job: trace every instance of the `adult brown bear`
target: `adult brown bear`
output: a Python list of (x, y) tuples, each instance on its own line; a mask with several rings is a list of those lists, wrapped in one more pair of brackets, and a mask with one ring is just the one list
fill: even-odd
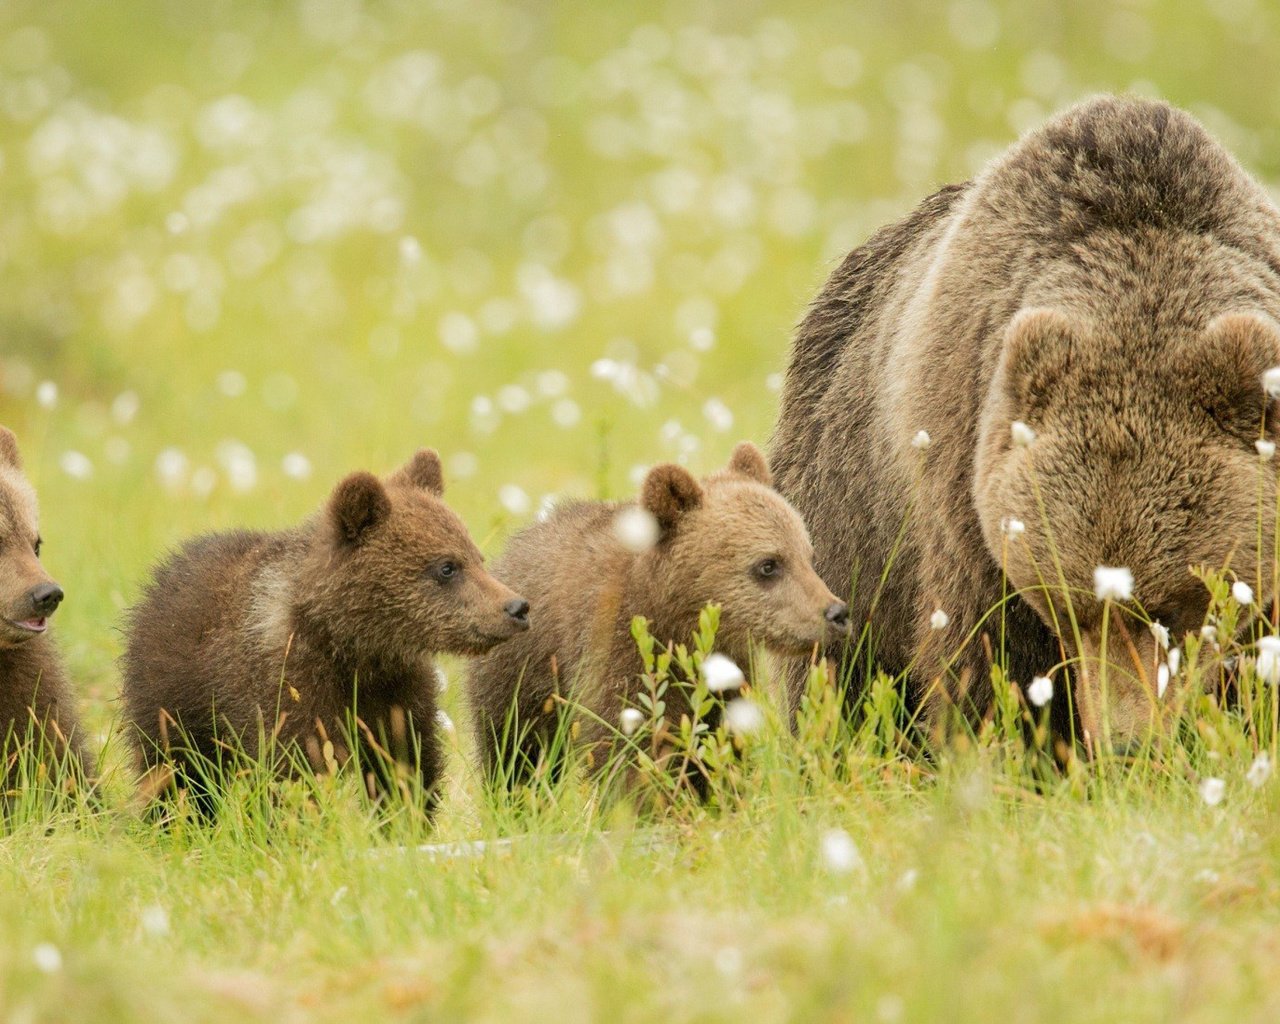
[[(935, 708), (954, 699), (980, 714), (992, 696), (984, 632), (1019, 684), (1054, 671), (1059, 698), (1072, 695), (1085, 740), (1120, 745), (1145, 736), (1177, 689), (1158, 695), (1156, 640), (1146, 627), (1105, 630), (1097, 567), (1127, 568), (1133, 584), (1112, 589), (1120, 604), (1164, 625), (1175, 638), (1201, 624), (1209, 596), (1191, 568), (1230, 566), (1267, 598), (1275, 588), (1253, 566), (1272, 563), (1273, 516), (1258, 516), (1258, 494), (1275, 494), (1274, 464), (1260, 457), (1254, 442), (1275, 436), (1274, 412), (1260, 377), (1280, 356), (1280, 214), (1263, 190), (1192, 117), (1161, 102), (1105, 96), (1085, 102), (1030, 133), (970, 182), (945, 188), (850, 254), (832, 276), (800, 327), (790, 362), (771, 457), (777, 485), (810, 524), (820, 573), (837, 594), (850, 594), (855, 621), (869, 624), (859, 661), (908, 678), (915, 696)], [(989, 620), (1006, 589), (1017, 594)], [(1064, 658), (1073, 663), (1072, 687), (1061, 668)]]

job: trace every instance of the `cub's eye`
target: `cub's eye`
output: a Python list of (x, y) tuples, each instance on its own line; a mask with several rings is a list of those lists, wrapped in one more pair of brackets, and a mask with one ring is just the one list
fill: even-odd
[(446, 583), (456, 578), (461, 572), (461, 566), (455, 561), (447, 559), (434, 564), (429, 568), (428, 572), (431, 577), (442, 583)]
[(38, 557), (40, 554), (42, 546), (42, 538), (37, 537), (33, 544), (33, 548), (34, 554)]
[(753, 569), (753, 573), (759, 580), (767, 580), (775, 578), (782, 572), (782, 566), (778, 559), (774, 558), (766, 558), (755, 565)]

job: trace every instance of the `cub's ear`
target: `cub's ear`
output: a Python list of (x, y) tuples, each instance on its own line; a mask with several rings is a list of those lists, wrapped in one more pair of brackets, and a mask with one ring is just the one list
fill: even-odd
[(340, 544), (355, 546), (363, 542), (370, 532), (389, 517), (391, 510), (391, 502), (381, 481), (371, 473), (363, 470), (349, 475), (336, 486), (330, 498), (328, 512)]
[(1274, 399), (1262, 377), (1270, 368), (1280, 364), (1280, 329), (1268, 317), (1247, 313), (1232, 313), (1220, 316), (1210, 323), (1203, 336), (1185, 345), (1179, 353), (1174, 368), (1183, 386), (1219, 427), (1249, 443), (1258, 437), (1265, 426), (1268, 431), (1274, 430), (1272, 410)]
[(1028, 308), (1019, 312), (1010, 323), (1006, 331), (999, 373), (1005, 393), (1011, 404), (1011, 418), (1035, 423), (1049, 406), (1058, 390), (1059, 383), (1070, 369), (1075, 356), (1076, 340), (1072, 324), (1064, 314), (1050, 308)]
[(4, 427), (0, 427), (0, 463), (19, 470), (23, 469), (16, 436), (12, 431)]
[(389, 482), (395, 485), (411, 486), (426, 490), (438, 496), (442, 496), (444, 488), (442, 464), (438, 453), (435, 449), (423, 448), (416, 451), (410, 460), (389, 478)]
[(728, 466), (731, 471), (748, 477), (766, 486), (773, 487), (773, 477), (765, 457), (756, 445), (748, 441), (744, 441), (736, 445), (732, 453)]
[(664, 536), (674, 529), (685, 514), (701, 505), (703, 498), (703, 490), (696, 478), (683, 467), (673, 464), (662, 464), (652, 468), (646, 476), (642, 488), (641, 503), (656, 519)]

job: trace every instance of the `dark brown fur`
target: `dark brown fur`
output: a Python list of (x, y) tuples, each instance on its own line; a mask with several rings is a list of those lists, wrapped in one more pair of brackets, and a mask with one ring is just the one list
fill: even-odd
[[(1266, 407), (1258, 375), (1280, 358), (1280, 215), (1262, 190), (1191, 117), (1162, 103), (1102, 97), (1073, 108), (1025, 137), (972, 182), (943, 189), (902, 222), (876, 234), (834, 273), (797, 332), (771, 458), (779, 486), (813, 528), (819, 571), (837, 593), (850, 594), (856, 623), (868, 623), (877, 666), (910, 677), (918, 699), (941, 677), (950, 696), (980, 714), (989, 702), (988, 665), (979, 642), (962, 643), (1003, 596), (1002, 565), (1019, 594), (1007, 608), (1007, 655), (1011, 677), (1023, 685), (1068, 658), (1079, 659), (1073, 696), (1085, 731), (1122, 741), (1138, 737), (1161, 718), (1152, 704), (1155, 646), (1147, 630), (1129, 621), (1138, 659), (1120, 642), (1101, 649), (1101, 608), (1092, 591), (1095, 566), (1126, 566), (1136, 577), (1135, 603), (1177, 635), (1198, 625), (1208, 598), (1189, 567), (1231, 565), (1268, 595), (1273, 584), (1254, 579), (1258, 489), (1274, 494), (1273, 464), (1260, 465), (1253, 449)], [(1011, 421), (1027, 421), (1038, 435), (1027, 449), (1010, 444)], [(1000, 525), (1009, 516), (1026, 522), (1026, 537), (1007, 543)], [(1067, 623), (1062, 581), (1071, 590), (1080, 638)], [(930, 630), (929, 615), (939, 607), (951, 616), (947, 629)], [(910, 442), (919, 430), (929, 431), (933, 444), (922, 454)], [(1270, 514), (1263, 516), (1263, 552), (1272, 551)], [(982, 628), (999, 648), (999, 615)], [(1099, 684), (1104, 664), (1111, 679), (1106, 694)]]
[[(35, 602), (41, 591), (56, 587), (38, 558), (38, 513), (35, 492), (24, 477), (16, 439), (12, 432), (0, 426), (0, 736), (6, 786), (10, 789), (24, 780), (19, 763), (33, 753), (53, 772), (60, 789), (66, 791), (87, 778), (88, 764), (72, 691), (50, 634), (23, 626), (23, 622), (42, 624), (53, 611), (38, 609)], [(29, 761), (25, 769), (28, 779), (33, 764)]]
[[(418, 764), (423, 793), (431, 800), (444, 762), (436, 728), (437, 681), (431, 656), (437, 653), (479, 654), (524, 628), (526, 604), (484, 570), (481, 556), (460, 520), (443, 504), (439, 458), (426, 449), (384, 482), (367, 472), (353, 473), (336, 486), (325, 509), (296, 529), (270, 533), (238, 531), (194, 539), (158, 568), (142, 599), (129, 613), (123, 666), (126, 715), (142, 767), (155, 770), (172, 762), (188, 785), (230, 745), (262, 758), (261, 737), (276, 737), (271, 746), (284, 769), (298, 749), (318, 772), (357, 753), (371, 785), (385, 787), (386, 754), (402, 765)], [(360, 723), (353, 734), (347, 727), (354, 714)], [(448, 563), (459, 571), (446, 578)], [(197, 772), (191, 753), (202, 759)]]
[[(583, 740), (593, 742), (615, 734), (620, 711), (634, 705), (643, 666), (629, 627), (634, 615), (644, 615), (659, 643), (688, 642), (707, 603), (723, 606), (716, 648), (744, 667), (749, 664), (751, 640), (793, 654), (810, 650), (829, 636), (828, 612), (839, 620), (844, 610), (811, 568), (812, 550), (803, 522), (773, 489), (764, 457), (752, 444), (738, 445), (728, 468), (700, 482), (679, 465), (654, 466), (643, 483), (641, 503), (659, 523), (659, 541), (639, 554), (622, 545), (615, 533), (615, 518), (628, 504), (580, 501), (557, 507), (550, 517), (515, 536), (494, 571), (529, 595), (538, 609), (530, 632), (473, 663), (467, 682), (477, 740), (487, 771), (519, 782), (545, 755), (558, 719), (557, 694), (588, 711), (580, 720)], [(783, 568), (765, 585), (753, 573), (764, 559), (775, 559)], [(669, 713), (679, 717), (678, 694), (669, 693)]]

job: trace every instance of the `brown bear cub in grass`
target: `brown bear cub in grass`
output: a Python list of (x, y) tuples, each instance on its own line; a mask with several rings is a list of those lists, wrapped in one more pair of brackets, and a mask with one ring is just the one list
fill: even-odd
[(0, 727), (5, 785), (8, 790), (34, 777), (35, 764), (43, 764), (45, 772), (52, 772), (60, 791), (67, 792), (86, 780), (87, 763), (71, 690), (55, 646), (47, 632), (49, 619), (64, 597), (61, 587), (52, 580), (39, 561), (40, 543), (36, 494), (24, 475), (16, 438), (12, 432), (0, 426), (0, 617)]
[(1266, 459), (1278, 422), (1261, 378), (1280, 358), (1280, 214), (1266, 193), (1193, 118), (1160, 102), (1101, 97), (1081, 104), (1027, 135), (971, 182), (945, 188), (851, 254), (831, 277), (799, 329), (786, 379), (771, 461), (780, 489), (812, 524), (819, 571), (871, 631), (857, 661), (910, 679), (917, 697), (939, 710), (956, 703), (980, 717), (992, 699), (989, 655), (1005, 658), (1010, 679), (1025, 688), (1036, 675), (1056, 674), (1058, 727), (1070, 728), (1070, 697), (1087, 747), (1123, 748), (1158, 729), (1178, 698), (1177, 676), (1164, 693), (1155, 621), (1177, 642), (1202, 623), (1210, 596), (1192, 569), (1229, 566), (1269, 600), (1274, 549), (1275, 462)]
[(436, 728), (438, 682), (431, 656), (438, 653), (480, 654), (527, 628), (528, 603), (484, 571), (482, 557), (460, 519), (444, 504), (441, 464), (436, 452), (424, 449), (383, 481), (368, 472), (354, 472), (337, 485), (323, 509), (298, 528), (277, 532), (236, 531), (197, 538), (159, 566), (142, 599), (128, 615), (123, 694), (131, 736), (152, 790), (166, 784), (170, 770), (210, 809), (208, 784), (216, 781), (216, 767), (233, 749), (268, 761), (287, 774), (304, 764), (319, 772), (357, 757), (371, 794), (412, 784), (405, 770), (418, 771), (423, 799), (431, 807), (444, 760)]
[[(723, 607), (715, 648), (742, 666), (749, 665), (750, 641), (797, 656), (811, 651), (847, 628), (847, 609), (821, 581), (812, 566), (812, 548), (803, 521), (774, 489), (764, 457), (747, 442), (737, 447), (727, 468), (700, 482), (679, 465), (654, 466), (644, 480), (640, 503), (574, 502), (556, 508), (548, 518), (515, 536), (494, 571), (529, 595), (539, 610), (531, 631), (471, 664), (468, 687), (478, 745), (490, 778), (510, 784), (525, 781), (550, 752), (564, 699), (584, 712), (576, 719), (582, 741), (591, 745), (617, 738), (620, 712), (636, 704), (643, 664), (629, 625), (635, 615), (647, 617), (652, 636), (661, 644), (688, 643), (704, 606), (713, 602)], [(679, 693), (667, 691), (667, 720), (678, 722), (681, 710)], [(640, 519), (639, 539), (627, 526)], [(598, 768), (608, 758), (592, 756)]]

